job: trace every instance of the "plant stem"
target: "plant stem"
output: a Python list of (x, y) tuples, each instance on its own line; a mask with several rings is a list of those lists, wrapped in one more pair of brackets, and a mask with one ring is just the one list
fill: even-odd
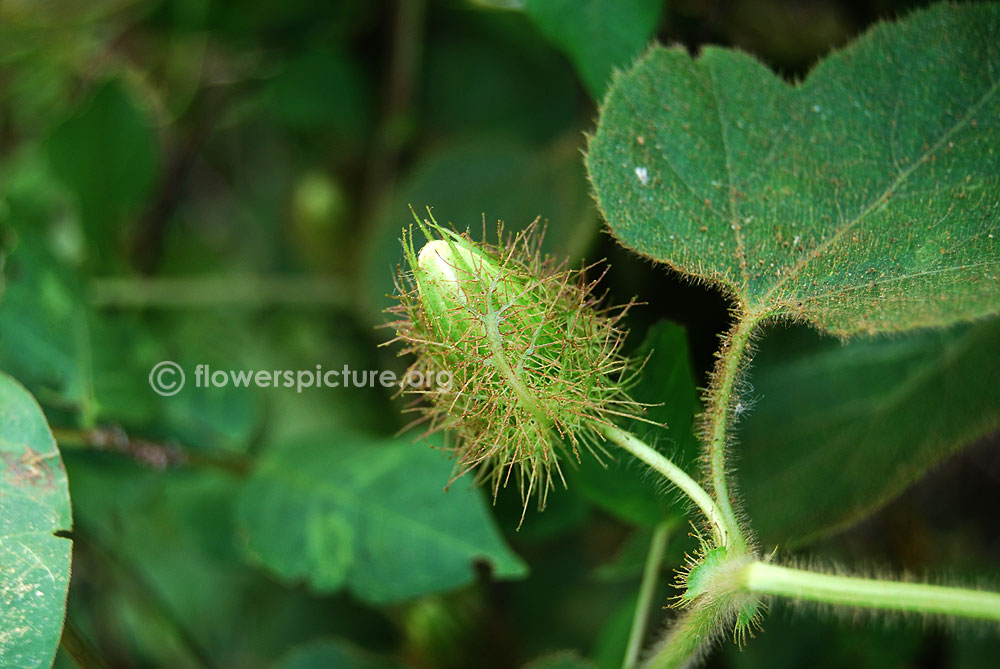
[(708, 409), (709, 420), (708, 439), (710, 469), (714, 495), (732, 539), (740, 550), (745, 549), (745, 542), (732, 507), (726, 474), (726, 452), (730, 406), (734, 398), (736, 384), (744, 356), (759, 319), (740, 317), (721, 352), (709, 396)]
[(627, 647), (623, 663), (623, 669), (633, 669), (637, 664), (642, 645), (651, 606), (663, 560), (664, 553), (670, 533), (676, 523), (671, 520), (660, 524), (655, 528), (644, 568), (643, 574)]
[(52, 433), (61, 449), (84, 449), (118, 454), (129, 458), (138, 463), (157, 470), (180, 466), (199, 466), (217, 469), (238, 475), (246, 475), (252, 467), (251, 460), (238, 454), (203, 452), (131, 437), (116, 427), (101, 427), (83, 430), (75, 428), (52, 426)]
[(633, 435), (611, 425), (601, 426), (602, 433), (610, 440), (623, 448), (661, 474), (684, 492), (703, 512), (712, 526), (716, 542), (720, 545), (728, 545), (728, 530), (723, 513), (709, 494), (693, 479), (686, 473), (661, 454)]
[(693, 660), (703, 653), (712, 642), (718, 638), (717, 633), (721, 629), (725, 615), (718, 605), (708, 602), (701, 602), (693, 605), (675, 622), (661, 641), (653, 648), (647, 661), (642, 665), (644, 669), (672, 669), (690, 666)]
[(758, 562), (753, 562), (743, 569), (744, 587), (753, 592), (837, 605), (929, 614), (940, 614), (1000, 621), (1000, 593), (943, 586), (872, 579), (825, 574)]

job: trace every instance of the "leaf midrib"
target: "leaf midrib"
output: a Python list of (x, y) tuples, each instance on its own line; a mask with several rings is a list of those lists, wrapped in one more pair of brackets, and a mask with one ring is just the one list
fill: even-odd
[(735, 238), (737, 262), (742, 281), (741, 289), (746, 290), (749, 284), (749, 276), (747, 258), (744, 238), (742, 232), (742, 224), (736, 212), (735, 193), (730, 147), (727, 132), (728, 124), (724, 121), (721, 101), (718, 91), (718, 85), (714, 68), (709, 67), (710, 90), (713, 97), (717, 120), (722, 144), (728, 189), (728, 196), (730, 219), (730, 226)]

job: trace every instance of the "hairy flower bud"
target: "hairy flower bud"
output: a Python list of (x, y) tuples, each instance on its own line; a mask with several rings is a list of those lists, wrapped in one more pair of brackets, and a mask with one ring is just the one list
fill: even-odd
[(416, 353), (414, 368), (432, 372), (449, 372), (453, 381), (448, 388), (421, 389), (422, 401), (415, 407), (431, 431), (446, 430), (458, 464), (456, 477), (478, 466), (479, 477), (491, 480), (494, 494), (514, 475), (525, 501), (538, 490), (540, 507), (555, 477), (564, 482), (559, 460), (567, 456), (578, 462), (581, 448), (603, 452), (599, 427), (609, 425), (615, 417), (636, 415), (641, 408), (624, 391), (630, 379), (627, 361), (619, 352), (625, 334), (616, 326), (627, 309), (600, 309), (583, 272), (566, 270), (541, 253), (536, 224), (496, 246), (472, 241), (469, 236), (441, 227), (432, 219), (417, 223), (429, 241), (416, 253), (412, 231), (404, 232), (403, 243), (407, 265), (398, 278), (397, 339), (408, 343), (402, 354)]

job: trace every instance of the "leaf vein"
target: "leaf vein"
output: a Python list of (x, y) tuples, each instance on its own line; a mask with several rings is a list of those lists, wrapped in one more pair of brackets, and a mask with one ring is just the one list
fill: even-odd
[(948, 129), (925, 151), (886, 188), (881, 192), (853, 219), (807, 253), (802, 259), (768, 290), (758, 304), (766, 309), (774, 308), (769, 303), (781, 288), (792, 279), (797, 277), (805, 267), (822, 255), (822, 253), (874, 211), (881, 209), (888, 202), (890, 194), (901, 186), (915, 171), (928, 162), (929, 158), (933, 155), (953, 136), (968, 125), (973, 116), (1000, 90), (1000, 81), (996, 81), (977, 103), (971, 106), (966, 114)]

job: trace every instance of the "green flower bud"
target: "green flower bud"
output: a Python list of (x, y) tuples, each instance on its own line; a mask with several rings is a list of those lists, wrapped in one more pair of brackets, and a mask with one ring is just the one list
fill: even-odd
[(432, 219), (417, 222), (428, 241), (417, 254), (411, 231), (404, 231), (403, 243), (407, 266), (398, 276), (397, 338), (408, 344), (401, 354), (415, 353), (413, 368), (425, 372), (449, 372), (453, 382), (446, 388), (419, 389), (425, 402), (416, 407), (431, 431), (446, 430), (458, 464), (455, 478), (476, 467), (480, 478), (490, 480), (494, 494), (514, 476), (525, 501), (536, 491), (542, 508), (550, 485), (557, 479), (564, 483), (559, 461), (568, 457), (577, 462), (584, 448), (596, 454), (604, 453), (599, 427), (609, 425), (616, 417), (637, 415), (642, 407), (631, 401), (624, 389), (631, 379), (628, 361), (619, 352), (625, 334), (616, 326), (628, 308), (612, 310), (600, 308), (582, 271), (568, 271), (541, 253), (536, 224), (496, 246), (472, 241), (469, 237), (440, 226)]
[(510, 281), (506, 281), (501, 275), (501, 268), (466, 238), (459, 237), (455, 239), (432, 239), (419, 252), (414, 273), (417, 289), (429, 318), (436, 319), (441, 329), (447, 331), (451, 339), (459, 339), (469, 328), (476, 329), (482, 327), (482, 322), (470, 316), (477, 300), (490, 291), (490, 286), (495, 284), (497, 297), (501, 299), (509, 295), (511, 291)]

